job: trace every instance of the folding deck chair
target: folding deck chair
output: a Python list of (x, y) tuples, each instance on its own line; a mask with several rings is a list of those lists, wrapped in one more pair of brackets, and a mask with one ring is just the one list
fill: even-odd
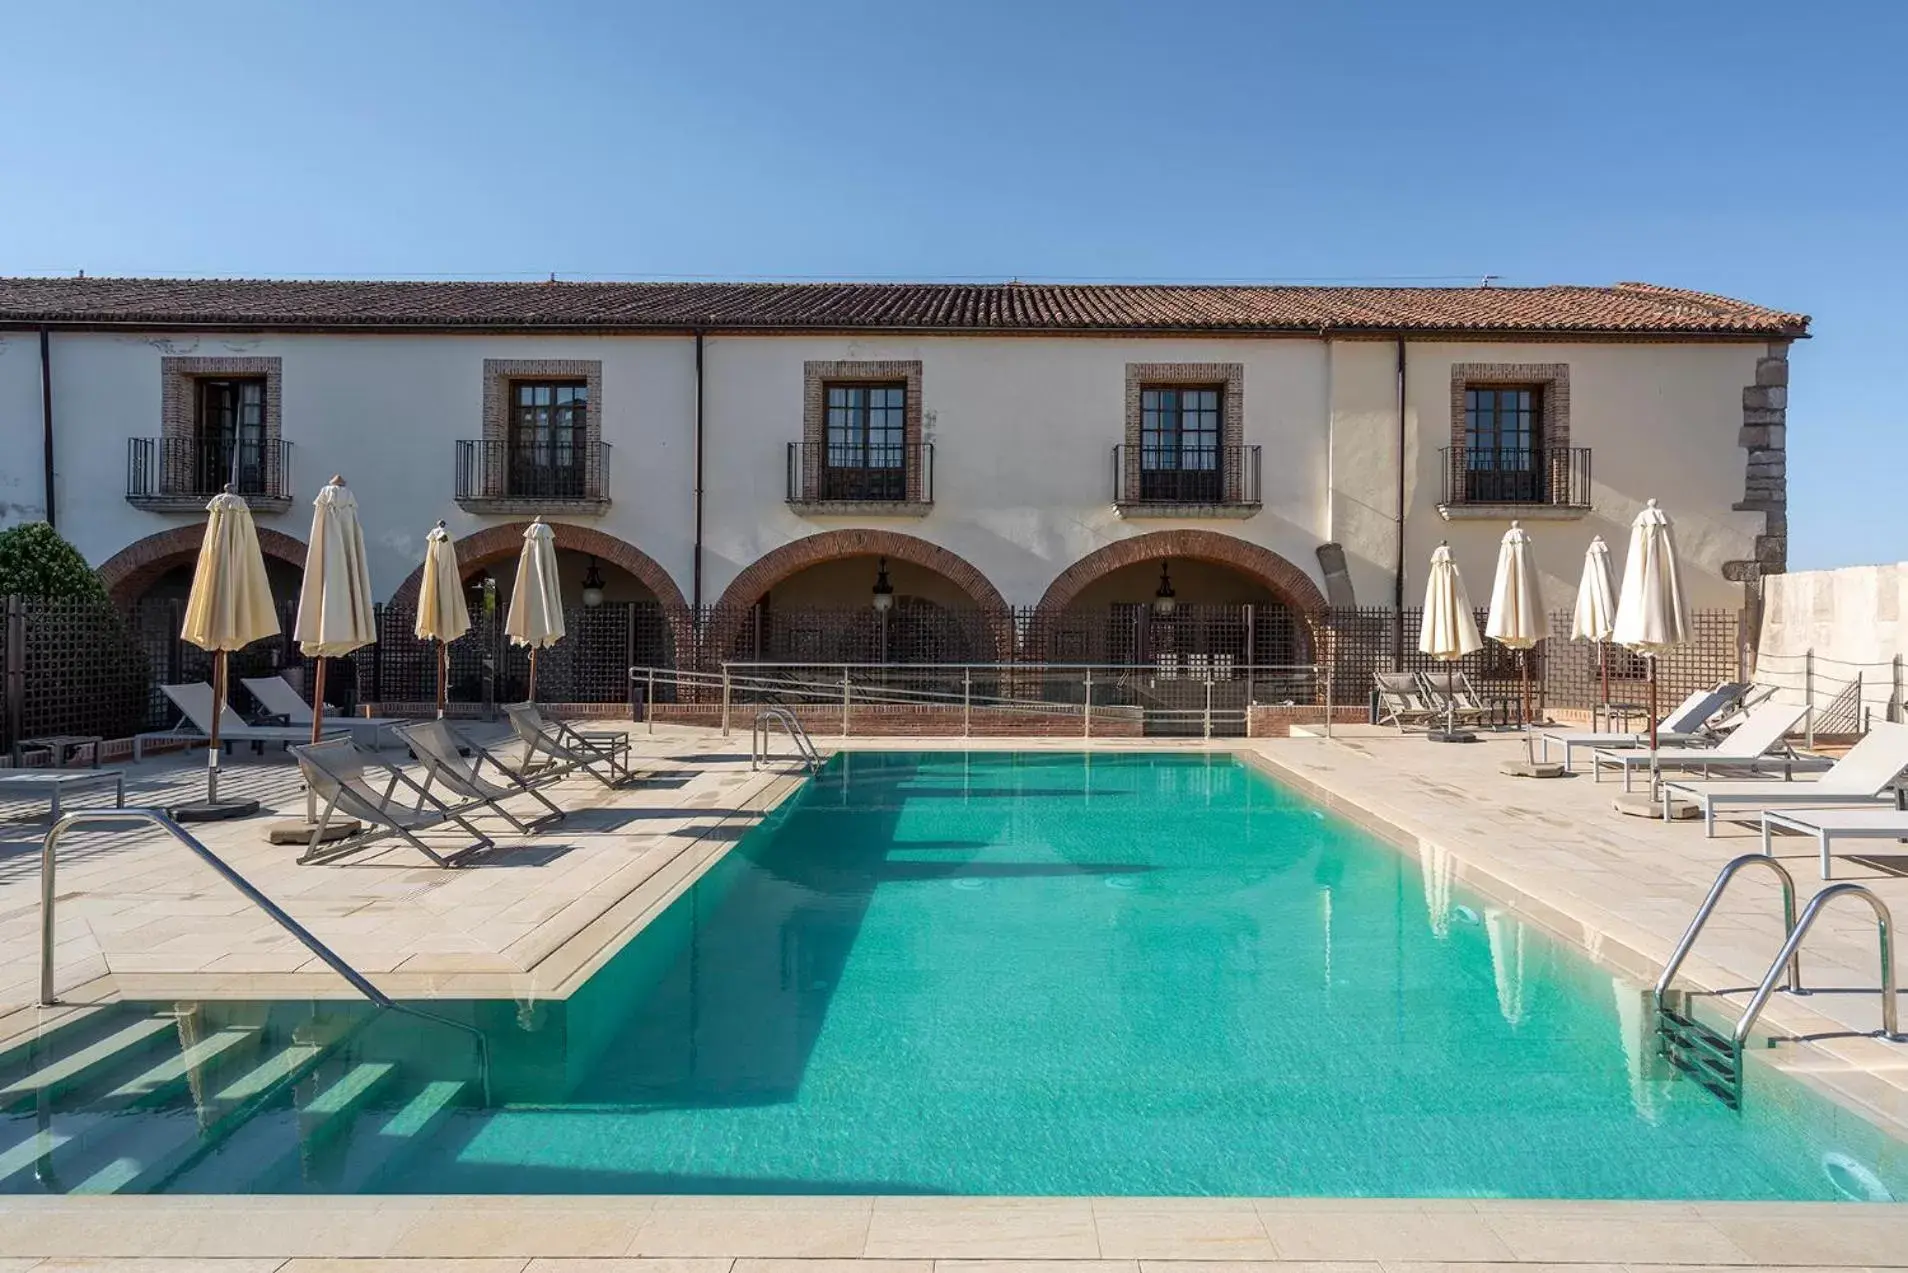
[(1374, 674), (1374, 686), (1378, 699), (1378, 725), (1392, 724), (1399, 728), (1401, 733), (1409, 726), (1428, 726), (1443, 717), (1442, 707), (1434, 709), (1425, 688), (1414, 674), (1406, 672), (1380, 672)]
[[(349, 854), (386, 835), (396, 835), (440, 866), (452, 867), (471, 854), (494, 846), (494, 841), (477, 830), (460, 812), (436, 797), (398, 767), (374, 759), (346, 738), (290, 748), (322, 809), (310, 843), (298, 862), (311, 863)], [(474, 843), (451, 854), (440, 854), (417, 837), (420, 832), (443, 826), (453, 822), (471, 836)], [(369, 825), (367, 832), (326, 845), (324, 834), (334, 813), (354, 818)], [(366, 775), (366, 761), (385, 767), (391, 776), (380, 792)], [(416, 795), (416, 802), (407, 808), (399, 788)]]
[(527, 702), (505, 706), (505, 711), (525, 749), (523, 763), (532, 773), (538, 756), (545, 757), (560, 771), (581, 770), (608, 786), (615, 787), (631, 781), (635, 776), (629, 765), (631, 748), (628, 734), (621, 730), (580, 730), (563, 722), (546, 719), (534, 704)]
[[(526, 779), (483, 748), (438, 720), (396, 726), (396, 731), (427, 770), (423, 787), (428, 791), (436, 784), (466, 803), (458, 806), (459, 813), (483, 807), (507, 820), (519, 833), (531, 834), (563, 819), (567, 814)], [(547, 812), (526, 823), (503, 805), (503, 801), (517, 795), (528, 796), (543, 805)], [(486, 764), (503, 777), (503, 783), (492, 782), (483, 775)]]
[(1458, 724), (1477, 725), (1486, 721), (1491, 713), (1464, 672), (1455, 668), (1420, 673), (1419, 677), (1428, 701), (1433, 704), (1438, 717)]

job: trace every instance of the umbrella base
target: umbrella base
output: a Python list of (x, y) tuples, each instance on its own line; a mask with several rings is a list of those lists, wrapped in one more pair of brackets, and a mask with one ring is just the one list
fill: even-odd
[(1430, 730), (1427, 734), (1428, 741), (1439, 743), (1474, 743), (1478, 741), (1478, 736), (1472, 732), (1461, 730), (1439, 730)]
[(220, 800), (214, 801), (200, 800), (174, 806), (167, 810), (168, 816), (179, 823), (209, 822), (238, 819), (256, 815), (260, 810), (260, 802), (256, 800)]
[(1503, 763), (1501, 770), (1505, 775), (1530, 778), (1549, 779), (1564, 777), (1564, 765), (1560, 762), (1538, 762), (1520, 758)]
[[(267, 829), (268, 843), (309, 845), (318, 829), (318, 824), (297, 819), (274, 822)], [(358, 820), (346, 818), (334, 818), (325, 827), (319, 843), (329, 843), (345, 839), (360, 833), (363, 828)]]
[[(1614, 797), (1613, 806), (1619, 814), (1661, 820), (1663, 816), (1663, 804), (1660, 797), (1652, 798), (1647, 793), (1637, 792)], [(1696, 802), (1672, 798), (1670, 816), (1672, 820), (1692, 820), (1701, 816), (1701, 808)]]

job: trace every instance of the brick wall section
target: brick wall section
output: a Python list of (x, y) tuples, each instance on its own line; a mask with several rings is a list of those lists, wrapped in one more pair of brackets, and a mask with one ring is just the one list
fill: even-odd
[[(508, 442), (511, 401), (510, 383), (517, 380), (581, 380), (586, 383), (588, 398), (586, 414), (587, 464), (592, 471), (599, 464), (603, 402), (602, 397), (602, 364), (600, 360), (525, 360), (485, 359), (483, 365), (482, 437), (485, 442), (497, 444), (498, 449)], [(488, 498), (505, 498), (508, 467), (506, 462), (485, 471), (483, 495)], [(588, 489), (599, 489), (601, 475), (591, 471)]]
[[(179, 566), (196, 563), (204, 537), (204, 523), (197, 523), (154, 534), (134, 542), (98, 567), (97, 574), (113, 601), (123, 607), (132, 604), (162, 575)], [(302, 569), (306, 556), (306, 544), (284, 533), (264, 527), (257, 527), (257, 536), (263, 554)]]
[[(1229, 459), (1243, 443), (1244, 367), (1242, 363), (1129, 363), (1125, 365), (1124, 440), (1126, 444), (1123, 483), (1124, 490), (1137, 493), (1141, 487), (1142, 395), (1144, 388), (1155, 386), (1219, 386), (1222, 390), (1221, 444)], [(1226, 501), (1242, 499), (1244, 476), (1230, 465), (1225, 472)]]
[(1771, 342), (1756, 365), (1755, 382), (1743, 389), (1743, 424), (1739, 434), (1739, 446), (1747, 452), (1744, 498), (1733, 506), (1736, 511), (1764, 513), (1764, 532), (1756, 538), (1754, 560), (1725, 562), (1724, 576), (1750, 583), (1762, 575), (1786, 572), (1787, 535), (1786, 494), (1786, 410), (1789, 373), (1788, 342)]
[(1049, 586), (1037, 607), (1041, 618), (1050, 621), (1058, 618), (1088, 584), (1107, 574), (1137, 563), (1172, 558), (1203, 561), (1231, 567), (1260, 581), (1303, 615), (1323, 612), (1327, 605), (1324, 595), (1303, 569), (1268, 549), (1233, 536), (1196, 528), (1156, 531), (1124, 538), (1090, 553), (1060, 574)]
[[(1326, 710), (1320, 705), (1255, 705), (1247, 709), (1247, 736), (1252, 737), (1289, 737), (1291, 728), (1296, 725), (1315, 727), (1322, 725)], [(1339, 706), (1332, 709), (1332, 718), (1335, 724), (1346, 725), (1369, 723), (1369, 708), (1362, 706)]]
[(904, 427), (907, 497), (913, 503), (925, 499), (924, 476), (916, 460), (923, 437), (923, 363), (918, 360), (813, 360), (804, 362), (802, 498), (812, 500), (820, 496), (820, 463), (812, 461), (826, 441), (826, 388), (829, 383), (886, 383), (901, 382), (905, 383)]

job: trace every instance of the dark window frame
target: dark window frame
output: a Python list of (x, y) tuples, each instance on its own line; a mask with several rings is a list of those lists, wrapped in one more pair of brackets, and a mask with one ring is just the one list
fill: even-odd
[[(587, 377), (508, 377), (506, 381), (505, 436), (507, 491), (549, 498), (582, 498), (588, 487), (591, 404)], [(538, 392), (547, 394), (548, 401), (535, 401)]]
[(1473, 502), (1500, 501), (1540, 504), (1545, 499), (1548, 473), (1544, 415), (1546, 386), (1539, 383), (1467, 383), (1464, 388), (1464, 463), (1467, 498)]
[(903, 501), (908, 498), (908, 383), (903, 380), (828, 380), (823, 382), (819, 473), (822, 498)]
[(1140, 499), (1150, 502), (1219, 503), (1224, 497), (1226, 387), (1224, 383), (1141, 383), (1140, 388), (1139, 437)]
[(262, 375), (206, 375), (193, 377), (192, 443), (194, 491), (218, 492), (230, 481), (239, 494), (267, 494), (269, 426), (267, 412), (269, 377)]

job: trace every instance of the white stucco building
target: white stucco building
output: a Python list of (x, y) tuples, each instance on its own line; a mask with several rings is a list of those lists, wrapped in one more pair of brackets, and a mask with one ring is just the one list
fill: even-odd
[(317, 486), (335, 471), (357, 491), (380, 595), (397, 594), (420, 560), (425, 532), (444, 518), (472, 572), (514, 555), (519, 524), (535, 513), (558, 524), (573, 587), (595, 557), (611, 596), (685, 603), (862, 604), (882, 556), (898, 593), (938, 604), (1048, 608), (1146, 600), (1167, 563), (1182, 601), (1416, 605), (1432, 548), (1447, 539), (1481, 603), (1501, 532), (1516, 517), (1532, 530), (1551, 605), (1568, 606), (1585, 544), (1598, 533), (1618, 548), (1630, 518), (1653, 496), (1675, 516), (1693, 605), (1740, 606), (1742, 578), (1783, 568), (1787, 352), (1808, 319), (1725, 298), (1653, 286), (1429, 289), (991, 285), (321, 283), (0, 279), (0, 521), (51, 517), (124, 599), (177, 584), (191, 564), (204, 499), (236, 472), (289, 587)]

